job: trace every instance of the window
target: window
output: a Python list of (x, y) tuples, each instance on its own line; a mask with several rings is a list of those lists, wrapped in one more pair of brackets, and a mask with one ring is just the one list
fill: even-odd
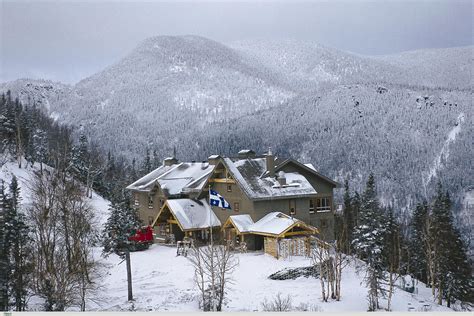
[(148, 225), (152, 225), (153, 221), (153, 217), (152, 216), (148, 216)]
[(137, 192), (135, 195), (134, 193), (134, 204), (135, 206), (139, 206), (139, 200)]
[(289, 200), (289, 211), (290, 215), (294, 215), (296, 211), (296, 201), (294, 200)]
[(240, 203), (239, 202), (235, 202), (234, 205), (234, 210), (235, 212), (239, 212), (240, 210)]
[(314, 203), (314, 201), (313, 200), (309, 200), (309, 213), (312, 214), (315, 212)]
[(148, 208), (151, 209), (153, 208), (153, 197), (154, 196), (150, 195), (148, 197)]
[(228, 184), (227, 187), (227, 192), (232, 192), (232, 185)]
[(317, 212), (324, 212), (331, 211), (331, 201), (330, 197), (323, 197), (321, 198), (317, 198), (316, 201), (316, 208)]

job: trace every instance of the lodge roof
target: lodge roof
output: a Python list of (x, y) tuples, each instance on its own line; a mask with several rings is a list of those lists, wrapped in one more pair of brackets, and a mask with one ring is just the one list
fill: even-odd
[[(283, 198), (296, 198), (304, 196), (313, 196), (318, 193), (308, 180), (308, 176), (318, 177), (336, 187), (338, 183), (318, 173), (312, 164), (304, 164), (292, 159), (284, 159), (274, 158), (274, 169), (278, 176), (272, 176), (267, 169), (267, 156), (255, 156), (252, 150), (241, 150), (238, 157), (222, 157), (218, 155), (209, 156), (210, 160), (218, 159), (227, 169), (246, 195), (253, 200), (263, 200)], [(197, 193), (201, 192), (218, 163), (198, 162), (184, 162), (180, 163), (176, 161), (164, 162), (163, 165), (128, 186), (127, 189), (136, 191), (151, 192), (156, 186), (160, 186), (166, 196), (183, 197), (190, 193)], [(297, 168), (291, 168), (292, 172), (284, 172), (290, 163)], [(285, 178), (285, 182), (279, 181), (279, 177)]]
[(127, 189), (132, 190), (150, 192), (158, 183), (167, 196), (174, 196), (195, 191), (200, 192), (205, 184), (208, 178), (215, 166), (205, 162), (184, 162), (171, 165), (163, 165), (128, 186)]
[(228, 169), (240, 186), (250, 199), (259, 199), (278, 198), (295, 197), (311, 195), (316, 195), (317, 191), (303, 175), (297, 172), (285, 173), (286, 183), (282, 186), (275, 177), (270, 177), (266, 169), (266, 162), (265, 158), (249, 158), (245, 159), (235, 158), (223, 158), (224, 162)]
[(217, 227), (221, 226), (221, 223), (211, 208), (206, 199), (197, 200), (191, 199), (168, 199), (163, 207), (160, 211), (156, 219), (159, 218), (164, 209), (168, 208), (172, 215), (177, 220), (178, 224), (183, 231), (202, 229), (210, 227)]
[(282, 236), (291, 229), (296, 226), (301, 228), (304, 231), (312, 233), (316, 233), (317, 229), (314, 227), (306, 224), (302, 221), (280, 212), (271, 212), (266, 215), (255, 223), (252, 220), (249, 215), (233, 215), (229, 216), (229, 220), (236, 229), (241, 233), (248, 233), (260, 235), (277, 236)]

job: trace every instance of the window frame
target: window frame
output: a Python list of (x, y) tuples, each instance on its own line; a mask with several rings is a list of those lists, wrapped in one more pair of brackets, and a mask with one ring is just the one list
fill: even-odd
[(234, 209), (232, 209), (236, 212), (240, 212), (240, 202), (234, 202)]
[(134, 206), (137, 207), (140, 205), (138, 193), (135, 193), (134, 196)]
[(153, 209), (154, 207), (154, 202), (153, 195), (149, 195), (148, 198), (148, 209)]
[[(316, 198), (316, 206), (315, 208), (316, 212), (322, 212), (320, 213), (327, 212), (331, 212), (332, 210), (332, 200), (331, 196), (322, 196), (324, 197), (320, 197)], [(325, 203), (322, 202), (325, 201)]]
[(313, 199), (310, 199), (309, 202), (309, 212), (310, 214), (314, 214), (315, 212), (315, 204)]

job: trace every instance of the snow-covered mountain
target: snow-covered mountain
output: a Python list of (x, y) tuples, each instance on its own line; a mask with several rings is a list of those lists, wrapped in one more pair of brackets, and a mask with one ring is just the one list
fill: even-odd
[(239, 149), (251, 147), (260, 152), (271, 145), (282, 155), (290, 155), (312, 163), (325, 173), (340, 180), (350, 174), (354, 185), (359, 188), (369, 172), (376, 171), (387, 201), (393, 198), (404, 205), (425, 194), (423, 180), (440, 156), (459, 115), (464, 114), (462, 127), (455, 141), (449, 142), (449, 157), (443, 156), (442, 166), (428, 182), (433, 184), (438, 176), (446, 179), (447, 185), (455, 194), (473, 183), (472, 175), (464, 173), (472, 164), (473, 148), (469, 144), (473, 113), (470, 79), (472, 47), (422, 50), (387, 56), (362, 56), (315, 44), (290, 40), (278, 41), (259, 40), (234, 42), (226, 45), (198, 36), (159, 36), (145, 40), (127, 56), (115, 64), (73, 86), (43, 81), (21, 80), (0, 85), (0, 91), (10, 90), (24, 101), (38, 99), (55, 119), (75, 125), (81, 125), (91, 138), (105, 148), (132, 158), (141, 158), (147, 146), (157, 150), (160, 156), (168, 156), (176, 145), (180, 159), (201, 160), (214, 153), (235, 154)]

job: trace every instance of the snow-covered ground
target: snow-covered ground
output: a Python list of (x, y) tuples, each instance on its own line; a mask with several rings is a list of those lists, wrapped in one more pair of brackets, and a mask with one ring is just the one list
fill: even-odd
[[(109, 311), (118, 310), (161, 311), (199, 311), (198, 300), (198, 291), (193, 282), (193, 269), (188, 259), (182, 256), (176, 256), (176, 248), (155, 244), (145, 251), (135, 252), (131, 255), (133, 287), (135, 301), (131, 303), (127, 302), (127, 285), (125, 264), (115, 255), (103, 260), (106, 265), (106, 274), (102, 283), (103, 287), (98, 296), (99, 302), (90, 305), (88, 309)], [(291, 295), (293, 306), (298, 307), (302, 302), (320, 311), (367, 311), (367, 290), (363, 282), (363, 272), (357, 274), (356, 261), (352, 262), (343, 272), (342, 301), (325, 303), (320, 301), (320, 284), (318, 279), (311, 277), (301, 277), (294, 280), (271, 280), (267, 276), (288, 267), (302, 267), (311, 265), (310, 259), (302, 257), (293, 257), (289, 259), (276, 259), (261, 252), (252, 252), (244, 254), (236, 254), (240, 263), (233, 274), (233, 283), (229, 287), (224, 311), (262, 311), (261, 303), (266, 299), (270, 300), (280, 292), (284, 297)], [(421, 311), (425, 309), (433, 311), (451, 311), (433, 302), (430, 289), (419, 283), (418, 294), (411, 294), (397, 288), (394, 294), (392, 306), (394, 311)], [(382, 299), (382, 306), (386, 306), (386, 301)]]

